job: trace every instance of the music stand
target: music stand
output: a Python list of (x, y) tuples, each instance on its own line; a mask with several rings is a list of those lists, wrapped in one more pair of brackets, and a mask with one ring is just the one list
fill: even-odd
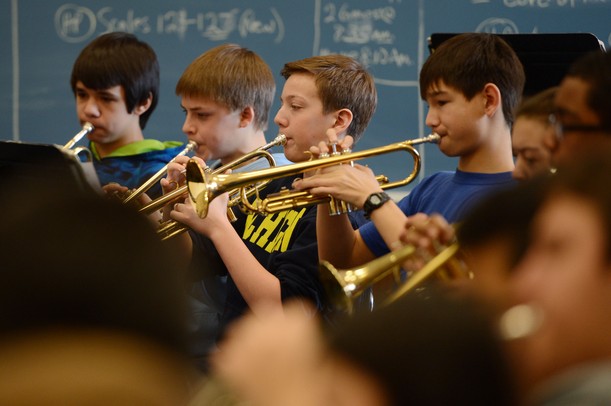
[[(513, 48), (524, 67), (526, 78), (524, 95), (529, 96), (551, 87), (559, 85), (571, 64), (583, 54), (593, 51), (605, 51), (604, 45), (595, 35), (588, 33), (545, 33), (543, 34), (495, 34), (502, 38)], [(428, 39), (428, 48), (431, 53), (444, 41), (459, 33), (434, 33)]]
[[(91, 162), (81, 162), (75, 151), (71, 150), (66, 150), (57, 145), (28, 143), (11, 141), (0, 141), (0, 182), (4, 187), (8, 181), (13, 185), (21, 185), (25, 187), (48, 187), (54, 184), (59, 186), (78, 191), (101, 193), (101, 187), (97, 176)], [(3, 193), (8, 193), (5, 188)]]

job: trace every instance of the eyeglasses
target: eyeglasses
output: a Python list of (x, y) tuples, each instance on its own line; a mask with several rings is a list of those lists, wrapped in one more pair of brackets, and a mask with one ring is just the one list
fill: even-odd
[(552, 126), (553, 125), (556, 135), (559, 140), (563, 139), (566, 133), (573, 132), (585, 132), (589, 133), (596, 132), (602, 132), (606, 130), (600, 125), (588, 125), (584, 124), (566, 125), (561, 123), (558, 119), (555, 114), (549, 114), (549, 121)]

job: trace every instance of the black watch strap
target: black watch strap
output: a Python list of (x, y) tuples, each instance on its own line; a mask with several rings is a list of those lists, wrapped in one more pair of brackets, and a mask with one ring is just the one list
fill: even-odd
[(391, 200), (389, 195), (384, 192), (376, 192), (369, 195), (365, 202), (363, 206), (364, 217), (367, 219), (370, 219), (370, 216), (373, 211), (380, 207), (388, 201)]

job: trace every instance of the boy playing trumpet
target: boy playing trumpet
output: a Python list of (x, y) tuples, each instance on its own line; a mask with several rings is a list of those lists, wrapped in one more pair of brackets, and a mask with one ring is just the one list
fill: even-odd
[[(425, 123), (440, 136), (439, 148), (446, 156), (459, 157), (457, 171), (437, 173), (427, 177), (396, 205), (383, 191), (371, 170), (361, 165), (344, 165), (325, 168), (317, 174), (295, 183), (295, 188), (322, 195), (329, 195), (363, 208), (372, 221), (355, 231), (345, 216), (329, 216), (325, 210), (318, 210), (317, 233), (320, 260), (324, 259), (341, 268), (350, 268), (370, 261), (394, 248), (408, 221), (419, 212), (430, 214), (439, 213), (449, 222), (456, 222), (473, 202), (492, 189), (512, 184), (511, 174), (514, 167), (510, 131), (513, 120), (513, 109), (520, 99), (525, 79), (522, 65), (511, 47), (498, 37), (490, 34), (463, 34), (446, 41), (425, 61), (420, 74), (420, 91), (429, 108)], [(313, 152), (327, 149), (326, 144), (320, 144)], [(331, 130), (328, 137), (336, 138)]]
[[(235, 223), (229, 223), (226, 212), (228, 199), (225, 193), (211, 202), (206, 218), (199, 218), (190, 200), (177, 204), (170, 216), (194, 230), (192, 244), (194, 255), (217, 251), (219, 259), (227, 270), (227, 289), (220, 318), (222, 333), (228, 324), (247, 312), (259, 313), (273, 308), (282, 309), (283, 302), (296, 297), (310, 301), (319, 312), (324, 310), (323, 290), (318, 279), (318, 265), (316, 235), (316, 206), (285, 210), (267, 216), (260, 214), (239, 215)], [(285, 64), (281, 74), (287, 79), (281, 97), (281, 106), (274, 120), (287, 139), (283, 153), (291, 162), (307, 161), (309, 146), (323, 140), (328, 129), (332, 129), (340, 136), (350, 133), (358, 137), (362, 134), (376, 107), (377, 95), (372, 76), (357, 62), (351, 58), (338, 55), (330, 55), (305, 59)], [(290, 188), (294, 176), (271, 181), (260, 193), (261, 198), (285, 188)], [(223, 132), (215, 146), (234, 143)], [(233, 113), (234, 127), (239, 127), (239, 118), (244, 115), (241, 110)], [(195, 122), (204, 123), (207, 117), (198, 117)]]

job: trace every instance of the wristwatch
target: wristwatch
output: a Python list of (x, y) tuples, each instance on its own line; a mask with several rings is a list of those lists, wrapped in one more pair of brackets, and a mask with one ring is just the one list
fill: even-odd
[(364, 217), (367, 219), (370, 219), (370, 216), (373, 211), (380, 207), (388, 201), (390, 200), (390, 196), (384, 192), (376, 192), (369, 195), (365, 202), (363, 206)]

